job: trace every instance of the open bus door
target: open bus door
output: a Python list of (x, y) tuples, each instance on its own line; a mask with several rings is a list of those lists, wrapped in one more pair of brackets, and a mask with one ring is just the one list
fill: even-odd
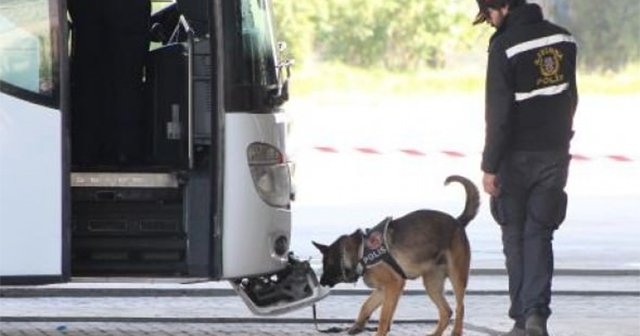
[[(5, 283), (64, 281), (81, 276), (182, 277), (228, 280), (255, 314), (277, 314), (308, 305), (326, 296), (308, 263), (297, 260), (289, 250), (291, 225), (291, 178), (286, 153), (287, 118), (281, 106), (286, 99), (286, 62), (278, 61), (271, 26), (270, 0), (177, 0), (151, 15), (147, 0), (116, 0), (93, 2), (82, 0), (11, 0), (0, 5), (0, 249), (0, 279)], [(68, 17), (71, 21), (69, 34), (65, 31)]]
[(4, 284), (15, 282), (46, 282), (67, 280), (69, 275), (64, 255), (68, 247), (64, 225), (67, 214), (68, 173), (66, 128), (65, 83), (65, 46), (63, 42), (65, 34), (66, 17), (57, 0), (21, 0), (17, 1), (3, 1), (0, 7), (0, 278)]

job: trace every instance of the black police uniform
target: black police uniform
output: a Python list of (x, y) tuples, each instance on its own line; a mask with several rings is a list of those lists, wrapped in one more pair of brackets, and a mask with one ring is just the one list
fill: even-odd
[(553, 272), (553, 254), (552, 245), (553, 233), (564, 220), (567, 202), (565, 189), (570, 158), (569, 144), (573, 134), (572, 122), (577, 104), (576, 68), (576, 42), (565, 29), (544, 20), (540, 7), (535, 4), (526, 4), (510, 10), (503, 23), (490, 40), (486, 85), (486, 136), (481, 168), (485, 173), (496, 174), (501, 194), (491, 199), (491, 211), (496, 221), (501, 225), (503, 245), (509, 279), (511, 306), (509, 314), (516, 322), (516, 327), (523, 328), (527, 317), (536, 314), (546, 319), (550, 315), (551, 283)]

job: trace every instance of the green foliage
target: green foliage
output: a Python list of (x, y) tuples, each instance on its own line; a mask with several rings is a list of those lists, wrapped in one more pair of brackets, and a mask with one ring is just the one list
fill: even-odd
[(283, 41), (287, 43), (287, 51), (290, 55), (289, 56), (297, 61), (303, 63), (313, 55), (315, 38), (317, 29), (318, 15), (322, 9), (319, 1), (282, 0), (277, 0), (273, 2), (273, 8), (275, 19), (274, 24), (278, 41)]
[[(474, 0), (273, 0), (278, 38), (287, 42), (289, 51), (299, 64), (318, 60), (326, 62), (339, 62), (356, 67), (381, 67), (397, 70), (428, 68), (457, 67), (459, 62), (477, 64), (484, 60), (488, 39), (493, 29), (485, 25), (479, 27), (470, 25), (478, 6)], [(581, 68), (591, 70), (618, 70), (640, 59), (640, 0), (529, 0), (541, 4), (551, 20), (568, 28), (576, 37), (579, 43), (579, 59)]]
[(291, 51), (295, 58), (304, 61), (316, 56), (328, 61), (338, 61), (357, 66), (383, 66), (394, 69), (407, 69), (424, 66), (440, 67), (446, 64), (447, 48), (465, 46), (460, 39), (471, 30), (470, 20), (475, 2), (467, 0), (339, 0), (275, 0), (274, 9), (279, 36), (292, 46)]
[(383, 58), (379, 57), (384, 51), (387, 40), (386, 36), (388, 32), (384, 24), (386, 12), (393, 10), (394, 3), (382, 0), (328, 0), (328, 19), (332, 24), (326, 24), (321, 26), (319, 31), (318, 42), (321, 52), (325, 58), (339, 60), (349, 64), (369, 66), (374, 65)]
[(640, 40), (639, 36), (640, 30), (640, 0), (609, 0), (607, 1), (572, 1), (571, 6), (569, 28), (576, 37), (579, 43), (579, 55), (582, 65), (590, 70), (619, 70), (627, 64), (640, 58)]

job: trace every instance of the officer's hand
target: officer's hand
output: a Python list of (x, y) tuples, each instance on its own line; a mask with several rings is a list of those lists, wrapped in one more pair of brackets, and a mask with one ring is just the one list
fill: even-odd
[(495, 174), (485, 173), (484, 172), (483, 179), (483, 185), (484, 191), (490, 195), (495, 197), (499, 195), (500, 190), (499, 189), (497, 178)]

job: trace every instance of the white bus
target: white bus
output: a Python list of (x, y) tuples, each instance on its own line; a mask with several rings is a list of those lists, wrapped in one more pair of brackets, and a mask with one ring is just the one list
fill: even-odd
[(308, 305), (327, 295), (307, 262), (298, 260), (290, 250), (292, 189), (289, 163), (286, 153), (287, 117), (281, 106), (287, 100), (288, 60), (279, 60), (279, 51), (274, 44), (269, 0), (177, 0), (151, 14), (148, 0), (0, 0), (0, 281), (2, 285), (65, 282), (84, 277), (177, 277), (228, 280), (255, 314), (276, 314)]

